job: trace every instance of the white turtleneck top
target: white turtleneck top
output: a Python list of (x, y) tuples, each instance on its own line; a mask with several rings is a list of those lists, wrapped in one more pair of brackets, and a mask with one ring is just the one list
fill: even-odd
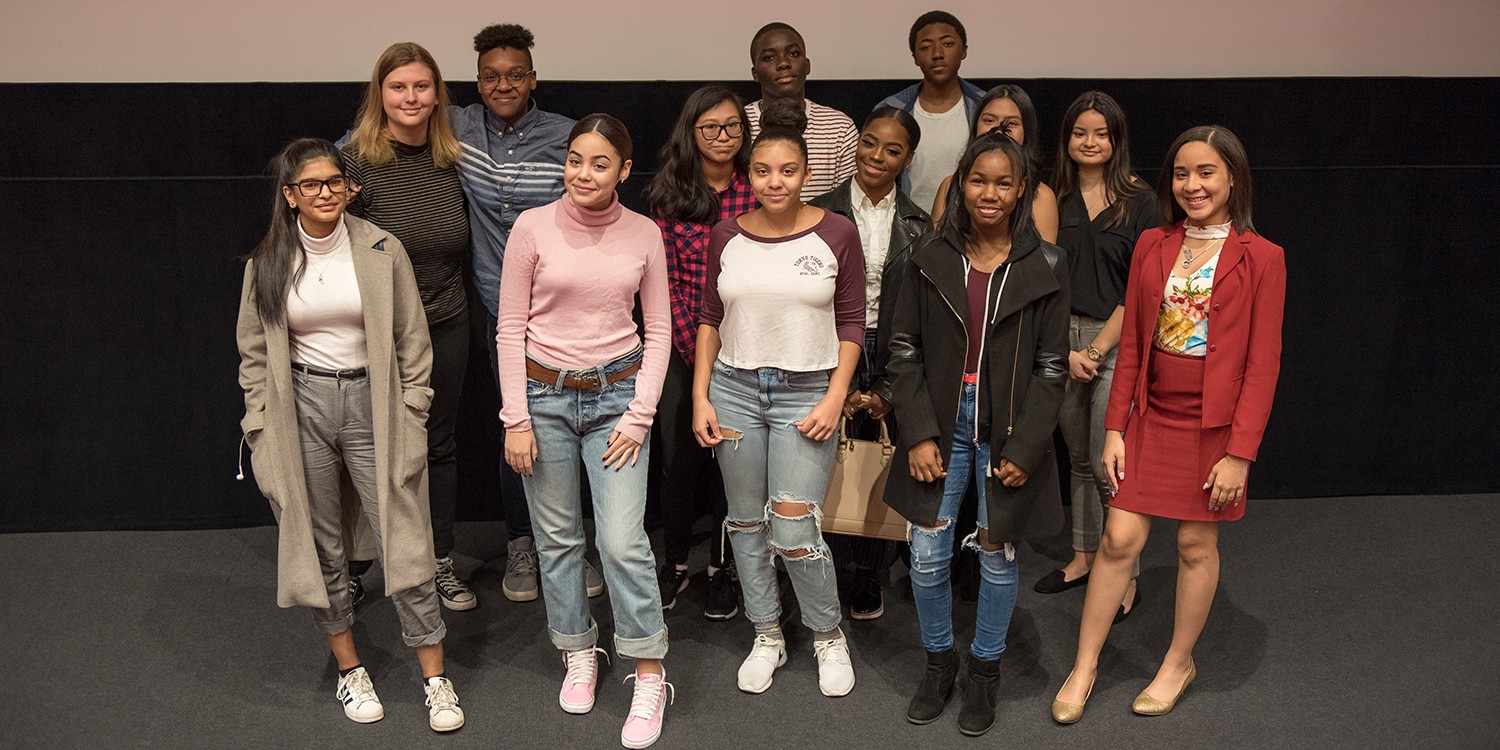
[(299, 221), (297, 226), (306, 265), (301, 278), (289, 294), (287, 312), (291, 358), (293, 362), (325, 370), (351, 369), (366, 366), (368, 360), (361, 299), (353, 264), (352, 250), (346, 224), (341, 217), (334, 232), (325, 238), (312, 238), (302, 228)]

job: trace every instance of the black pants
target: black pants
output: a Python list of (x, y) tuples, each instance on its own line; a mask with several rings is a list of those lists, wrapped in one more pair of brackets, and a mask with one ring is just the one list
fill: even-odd
[[(531, 518), (521, 477), (509, 465), (502, 450), (499, 460), (499, 473), (502, 511), (510, 540), (533, 536)], [(497, 326), (497, 310), (487, 310), (487, 327), (480, 337), (480, 341), (485, 341), (497, 394), (499, 393), (499, 375), (498, 352), (495, 338)], [(500, 400), (503, 406), (503, 395)], [(504, 437), (502, 431), (502, 447)]]
[(711, 554), (708, 565), (721, 568), (728, 567), (722, 528), (727, 508), (720, 470), (711, 450), (698, 445), (692, 431), (692, 392), (693, 370), (674, 349), (670, 354), (655, 422), (660, 448), (651, 458), (659, 464), (661, 478), (659, 494), (665, 542), (664, 561), (676, 565), (686, 564), (692, 544), (692, 531), (695, 521), (706, 512), (713, 522)]
[(437, 558), (448, 557), (453, 548), (458, 488), (456, 441), (457, 417), (469, 355), (469, 321), (466, 307), (458, 315), (430, 326), (433, 357), (430, 385), (434, 392), (427, 424), (430, 508), (435, 552)]

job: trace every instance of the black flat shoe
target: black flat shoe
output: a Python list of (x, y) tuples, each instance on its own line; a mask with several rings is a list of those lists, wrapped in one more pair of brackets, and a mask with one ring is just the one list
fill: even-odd
[(1113, 622), (1117, 624), (1125, 620), (1139, 605), (1142, 598), (1139, 584), (1137, 583), (1130, 607), (1128, 609), (1122, 604), (1114, 618)]
[(1065, 580), (1065, 572), (1061, 569), (1055, 569), (1036, 582), (1034, 589), (1037, 593), (1046, 594), (1056, 594), (1086, 584), (1089, 578), (1089, 573), (1084, 574), (1078, 578), (1070, 581)]

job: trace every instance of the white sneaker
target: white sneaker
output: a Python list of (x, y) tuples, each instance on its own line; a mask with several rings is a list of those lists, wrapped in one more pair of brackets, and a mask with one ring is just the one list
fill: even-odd
[(745, 692), (755, 694), (763, 693), (771, 685), (775, 670), (786, 663), (787, 658), (784, 639), (778, 638), (763, 634), (758, 634), (751, 651), (738, 670), (738, 688)]
[(429, 725), (432, 730), (439, 732), (446, 732), (456, 730), (464, 725), (464, 713), (458, 704), (458, 700), (451, 681), (445, 677), (432, 677), (425, 681), (426, 704), (429, 708)]
[(341, 701), (346, 716), (351, 720), (358, 723), (372, 723), (380, 720), (384, 717), (383, 706), (375, 691), (371, 679), (363, 666), (354, 669), (339, 679), (335, 696)]
[(852, 665), (846, 637), (841, 633), (839, 637), (830, 641), (814, 641), (814, 647), (819, 669), (819, 684), (821, 692), (826, 696), (837, 697), (847, 695), (855, 685), (855, 676)]

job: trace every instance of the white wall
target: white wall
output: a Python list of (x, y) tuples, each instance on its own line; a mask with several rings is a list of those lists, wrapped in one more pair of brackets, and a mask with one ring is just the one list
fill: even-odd
[(797, 27), (807, 39), (814, 78), (914, 78), (905, 42), (908, 25), (921, 11), (942, 6), (963, 20), (970, 35), (970, 55), (963, 72), (974, 77), (1028, 77), (1479, 76), (1500, 76), (1500, 0), (1240, 0), (804, 0), (773, 11), (764, 3), (723, 0), (618, 0), (442, 1), (345, 0), (317, 3), (306, 0), (144, 0), (116, 3), (93, 0), (5, 0), (0, 13), (0, 80), (11, 82), (289, 81), (352, 81), (366, 79), (377, 54), (392, 41), (416, 41), (430, 48), (451, 79), (473, 79), (472, 35), (485, 24), (520, 22), (537, 33), (536, 63), (542, 80), (727, 80), (748, 78), (748, 36), (764, 22), (781, 19)]

